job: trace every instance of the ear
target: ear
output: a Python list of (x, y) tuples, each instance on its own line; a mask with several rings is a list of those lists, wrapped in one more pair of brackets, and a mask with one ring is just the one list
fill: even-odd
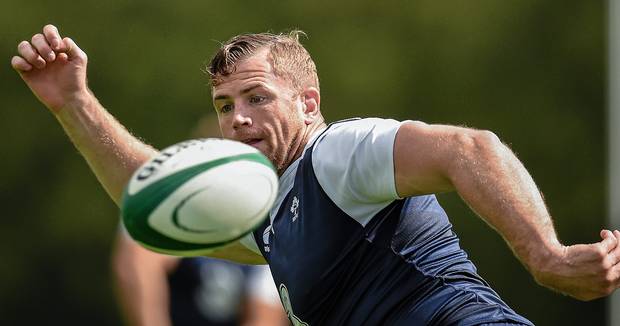
[(320, 93), (318, 89), (314, 87), (309, 87), (304, 90), (301, 94), (302, 107), (303, 111), (304, 121), (307, 126), (311, 124), (321, 117), (320, 106)]

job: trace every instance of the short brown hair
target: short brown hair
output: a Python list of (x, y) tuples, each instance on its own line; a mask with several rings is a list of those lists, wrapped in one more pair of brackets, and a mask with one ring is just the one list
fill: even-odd
[(219, 77), (227, 76), (233, 73), (238, 62), (250, 57), (260, 50), (268, 48), (268, 58), (276, 75), (290, 81), (295, 90), (301, 90), (306, 87), (314, 87), (319, 88), (319, 83), (316, 66), (309, 53), (299, 41), (300, 36), (305, 36), (304, 31), (294, 30), (285, 34), (258, 33), (254, 34), (244, 34), (233, 37), (221, 46), (211, 60), (206, 70), (210, 76), (212, 86), (216, 86), (219, 82)]

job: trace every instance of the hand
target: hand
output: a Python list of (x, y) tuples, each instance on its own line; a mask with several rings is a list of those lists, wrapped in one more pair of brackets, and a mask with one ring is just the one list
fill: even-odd
[(564, 247), (558, 259), (549, 259), (546, 266), (533, 273), (536, 280), (542, 285), (584, 301), (591, 300), (609, 295), (620, 286), (620, 231), (601, 230), (602, 241), (592, 244), (581, 244)]
[(19, 55), (12, 58), (11, 65), (19, 74), (39, 100), (49, 109), (56, 114), (63, 108), (79, 100), (84, 100), (89, 94), (86, 76), (87, 56), (77, 45), (73, 40), (67, 37), (61, 38), (57, 28), (52, 25), (46, 25), (43, 29), (43, 33), (35, 34), (30, 41), (21, 41), (17, 47)]

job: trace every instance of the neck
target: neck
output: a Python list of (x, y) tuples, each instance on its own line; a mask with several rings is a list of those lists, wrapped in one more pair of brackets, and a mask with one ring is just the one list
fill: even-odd
[(289, 154), (286, 160), (287, 163), (277, 171), (279, 177), (281, 176), (292, 163), (301, 156), (304, 150), (306, 145), (314, 134), (318, 131), (326, 127), (325, 121), (321, 120), (307, 126), (304, 130), (302, 134), (295, 138), (288, 152)]

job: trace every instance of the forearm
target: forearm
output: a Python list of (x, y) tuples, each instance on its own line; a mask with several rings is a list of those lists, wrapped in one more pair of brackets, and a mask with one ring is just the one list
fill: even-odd
[(117, 239), (112, 261), (113, 270), (116, 286), (118, 301), (123, 311), (127, 324), (151, 326), (151, 325), (164, 326), (171, 325), (169, 309), (169, 291), (167, 277), (168, 271), (176, 261), (175, 257), (164, 256), (148, 251), (135, 243), (127, 235), (119, 233)]
[(553, 256), (561, 255), (562, 246), (557, 239), (552, 220), (540, 192), (529, 173), (508, 147), (502, 144), (492, 133), (476, 131), (473, 136), (460, 136), (464, 138), (459, 143), (458, 159), (454, 160), (448, 171), (452, 183), (459, 194), (471, 208), (502, 235), (522, 262), (530, 269), (538, 269)]
[(111, 115), (105, 110), (92, 93), (88, 93), (73, 101), (55, 115), (71, 140), (78, 150), (82, 154), (100, 182), (110, 196), (119, 205), (123, 189), (134, 171), (144, 162), (156, 154), (156, 150), (142, 142), (132, 135)]
[[(169, 306), (167, 288), (161, 288), (166, 285), (162, 283), (156, 284), (145, 284), (147, 280), (141, 280), (141, 276), (134, 270), (128, 271), (124, 273), (135, 273), (130, 278), (117, 278), (117, 295), (127, 324), (137, 326), (141, 325), (148, 326), (165, 326), (170, 325)], [(160, 282), (167, 282), (165, 279)]]
[(402, 197), (456, 190), (468, 205), (503, 236), (517, 256), (526, 266), (540, 284), (583, 300), (589, 300), (609, 294), (620, 284), (620, 246), (617, 246), (620, 232), (603, 230), (601, 234), (602, 240), (596, 243), (565, 246), (559, 242), (542, 196), (528, 172), (512, 152), (493, 133), (451, 126), (429, 125), (419, 122), (410, 122), (402, 125), (397, 134), (394, 147), (395, 181), (398, 194)]

